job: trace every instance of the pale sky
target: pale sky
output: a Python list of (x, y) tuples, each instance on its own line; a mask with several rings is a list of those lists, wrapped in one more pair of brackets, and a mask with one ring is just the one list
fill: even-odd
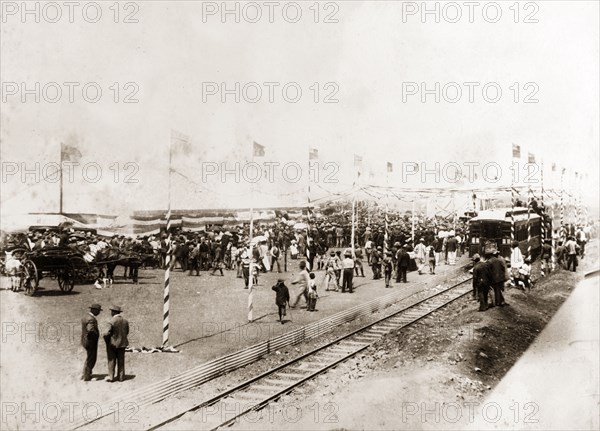
[[(80, 171), (75, 170), (75, 183), (65, 185), (65, 212), (127, 213), (135, 209), (166, 209), (169, 141), (172, 128), (191, 137), (192, 155), (175, 158), (173, 168), (198, 182), (193, 186), (177, 174), (173, 175), (173, 208), (244, 207), (253, 199), (256, 207), (296, 205), (306, 201), (306, 180), (257, 186), (252, 196), (248, 182), (220, 184), (216, 179), (202, 181), (200, 163), (244, 162), (250, 158), (253, 140), (265, 146), (266, 155), (259, 161), (307, 163), (308, 147), (319, 148), (320, 163), (338, 163), (340, 184), (321, 184), (310, 189), (313, 194), (344, 190), (352, 184), (353, 153), (363, 156), (363, 181), (385, 184), (386, 161), (395, 164), (390, 185), (403, 186), (399, 170), (402, 162), (481, 162), (498, 162), (506, 169), (501, 183), (510, 184), (507, 171), (512, 143), (520, 145), (524, 159), (532, 151), (538, 160), (588, 174), (587, 197), (597, 199), (598, 171), (598, 95), (599, 57), (598, 2), (539, 1), (538, 23), (514, 23), (511, 2), (501, 2), (503, 15), (498, 23), (487, 23), (478, 9), (471, 24), (465, 15), (459, 23), (421, 21), (420, 15), (402, 17), (402, 2), (338, 2), (337, 23), (314, 23), (311, 2), (300, 2), (304, 16), (298, 23), (287, 23), (277, 8), (271, 24), (265, 15), (260, 23), (221, 21), (219, 14), (202, 19), (202, 2), (138, 2), (137, 23), (113, 22), (112, 2), (102, 2), (102, 20), (88, 24), (77, 10), (72, 24), (66, 15), (57, 23), (21, 19), (21, 14), (2, 16), (0, 73), (3, 89), (1, 109), (2, 212), (58, 211), (58, 184), (6, 174), (7, 167), (59, 161), (60, 141), (76, 143), (82, 152), (82, 163), (95, 162), (102, 168), (102, 178), (96, 183), (87, 182)], [(274, 103), (269, 103), (265, 85), (261, 101), (235, 103), (232, 96), (223, 104), (218, 94), (203, 101), (202, 87), (204, 82), (225, 82), (229, 88), (251, 82), (278, 82)], [(50, 103), (5, 93), (12, 82), (34, 88), (35, 82), (79, 82), (74, 103), (69, 103), (66, 86), (58, 103)], [(403, 82), (425, 82), (428, 88), (453, 82), (459, 83), (464, 93), (458, 103), (435, 102), (432, 95), (422, 104), (420, 94), (403, 99)], [(139, 103), (114, 103), (111, 84), (119, 82), (121, 99), (131, 91), (124, 83), (135, 82)], [(97, 82), (104, 92), (98, 103), (83, 101), (80, 88), (87, 82)], [(284, 101), (281, 86), (294, 81), (304, 92), (298, 104)], [(504, 91), (497, 104), (484, 101), (481, 91), (482, 85), (493, 82)], [(124, 184), (124, 163), (135, 163), (137, 184)], [(328, 82), (336, 84), (338, 103), (322, 104)], [(538, 103), (522, 103), (533, 87), (523, 88), (527, 82), (536, 83)], [(411, 179), (405, 186), (432, 187), (453, 186)], [(466, 82), (478, 82), (474, 103), (469, 103)], [(320, 83), (319, 103), (314, 103), (312, 84)], [(510, 87), (520, 83), (519, 104)], [(115, 162), (119, 165), (120, 177), (115, 181)], [(520, 22), (530, 12), (521, 9)], [(321, 10), (320, 20), (330, 11)]]

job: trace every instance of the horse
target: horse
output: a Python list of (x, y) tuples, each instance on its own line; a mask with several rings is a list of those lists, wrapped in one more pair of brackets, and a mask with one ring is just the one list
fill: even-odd
[(21, 269), (21, 261), (14, 257), (12, 251), (5, 251), (5, 271), (8, 276), (10, 276), (11, 282), (11, 291), (15, 292), (19, 291), (20, 287), (20, 276), (19, 276)]
[(99, 250), (96, 255), (96, 265), (106, 265), (106, 277), (112, 285), (114, 278), (114, 273), (115, 269), (118, 265), (123, 266), (127, 269), (130, 269), (130, 277), (134, 283), (138, 284), (138, 269), (142, 262), (139, 254), (134, 252), (123, 250), (116, 248), (108, 247), (101, 250)]

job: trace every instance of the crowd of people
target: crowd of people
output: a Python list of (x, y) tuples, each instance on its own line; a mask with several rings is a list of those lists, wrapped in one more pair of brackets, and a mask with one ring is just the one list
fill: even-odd
[[(325, 270), (329, 273), (328, 283), (335, 282), (337, 289), (341, 287), (341, 273), (346, 264), (340, 249), (351, 247), (352, 240), (351, 223), (348, 214), (335, 214), (316, 218), (299, 230), (287, 219), (255, 224), (250, 248), (250, 233), (248, 224), (229, 229), (218, 226), (214, 226), (199, 232), (173, 230), (154, 235), (127, 236), (123, 235), (103, 236), (90, 231), (85, 232), (72, 228), (42, 230), (4, 237), (2, 246), (18, 244), (29, 250), (40, 251), (52, 248), (70, 248), (80, 252), (88, 262), (96, 262), (100, 254), (113, 250), (140, 254), (142, 266), (165, 268), (168, 260), (172, 270), (178, 269), (196, 277), (203, 271), (208, 271), (212, 274), (224, 275), (223, 270), (234, 270), (237, 276), (244, 279), (247, 287), (250, 275), (257, 279), (261, 272), (285, 269), (287, 259), (305, 259), (308, 270)], [(361, 220), (355, 224), (353, 257), (356, 275), (364, 276), (364, 265), (372, 269), (374, 279), (385, 278), (387, 286), (393, 272), (398, 274), (397, 281), (406, 281), (405, 270), (396, 270), (399, 251), (403, 249), (408, 253), (415, 252), (421, 269), (429, 251), (422, 250), (422, 244), (435, 249), (435, 262), (439, 263), (442, 253), (445, 261), (453, 262), (455, 257), (460, 255), (468, 241), (466, 224), (461, 220), (454, 221), (440, 217), (428, 218), (421, 216), (415, 217), (414, 230), (412, 216), (389, 213), (388, 238), (385, 244), (385, 230), (384, 213), (374, 210), (369, 220)], [(437, 237), (441, 230), (453, 233), (453, 239)], [(412, 263), (402, 256), (401, 268), (408, 268)]]
[[(518, 242), (514, 241), (511, 246), (510, 260), (504, 259), (496, 249), (483, 257), (476, 253), (472, 258), (474, 264), (473, 271), (473, 299), (479, 301), (479, 311), (485, 311), (491, 307), (508, 305), (504, 299), (503, 293), (506, 286), (530, 291), (534, 284), (531, 274), (532, 270), (532, 256), (524, 256)], [(579, 260), (584, 258), (586, 244), (595, 233), (591, 224), (580, 225), (570, 224), (552, 232), (553, 239), (545, 239), (542, 244), (540, 254), (541, 274), (549, 274), (553, 271), (561, 269), (576, 272)], [(489, 291), (493, 289), (493, 300), (488, 301)]]

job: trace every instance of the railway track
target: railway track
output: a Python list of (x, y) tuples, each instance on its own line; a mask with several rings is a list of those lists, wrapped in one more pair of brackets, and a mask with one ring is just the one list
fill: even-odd
[(393, 314), (371, 323), (266, 372), (250, 379), (211, 398), (146, 429), (148, 430), (189, 428), (187, 424), (197, 428), (214, 430), (231, 424), (248, 413), (262, 409), (271, 402), (290, 392), (297, 387), (363, 351), (389, 333), (406, 327), (414, 323), (471, 292), (472, 288), (469, 278), (448, 287), (436, 287), (429, 296)]

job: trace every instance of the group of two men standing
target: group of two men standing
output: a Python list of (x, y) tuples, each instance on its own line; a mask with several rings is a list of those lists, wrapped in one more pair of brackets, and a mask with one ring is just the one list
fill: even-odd
[(482, 261), (479, 254), (475, 254), (472, 259), (474, 263), (473, 274), (473, 299), (480, 301), (479, 311), (486, 311), (488, 308), (488, 295), (491, 287), (494, 292), (494, 300), (490, 306), (504, 306), (508, 305), (505, 301), (503, 296), (504, 284), (507, 280), (506, 271), (506, 264), (496, 249), (489, 257), (486, 261)]
[[(108, 363), (108, 375), (105, 380), (109, 382), (113, 382), (117, 380), (121, 383), (125, 378), (125, 349), (128, 345), (129, 323), (121, 314), (122, 310), (120, 306), (113, 306), (110, 308), (112, 316), (103, 329), (102, 334), (106, 344)], [(89, 382), (92, 378), (92, 371), (97, 359), (97, 350), (100, 333), (98, 322), (96, 318), (102, 310), (100, 304), (92, 304), (89, 309), (90, 310), (82, 319), (82, 332), (81, 341), (82, 345), (86, 351), (86, 358), (84, 364), (83, 373), (81, 379)], [(117, 367), (117, 374), (115, 378), (115, 364)]]

